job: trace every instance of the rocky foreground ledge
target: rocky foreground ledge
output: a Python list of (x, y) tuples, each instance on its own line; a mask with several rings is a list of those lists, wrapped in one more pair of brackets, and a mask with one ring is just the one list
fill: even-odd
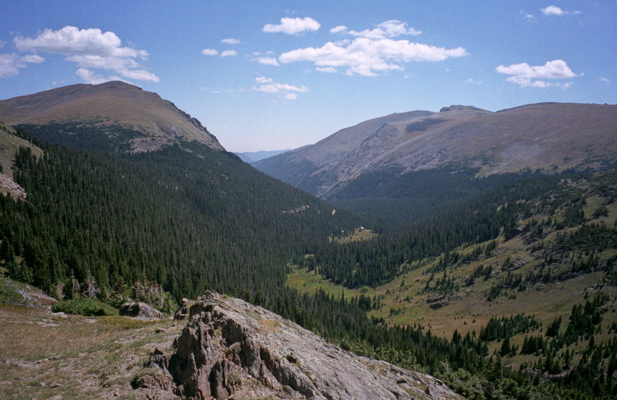
[[(399, 368), (386, 362), (360, 357), (331, 344), (309, 331), (265, 309), (234, 298), (225, 298), (214, 292), (209, 292), (190, 307), (189, 321), (174, 344), (175, 353), (167, 355), (157, 349), (152, 355), (146, 371), (134, 384), (143, 388), (158, 389), (158, 398), (221, 399), (269, 398), (282, 399), (441, 399), (462, 399), (442, 382), (430, 376)], [(162, 396), (164, 390), (169, 396)]]

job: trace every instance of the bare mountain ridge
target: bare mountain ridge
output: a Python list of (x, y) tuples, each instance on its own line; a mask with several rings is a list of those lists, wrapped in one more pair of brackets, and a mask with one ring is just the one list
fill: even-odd
[(123, 82), (113, 81), (98, 85), (80, 84), (68, 86), (0, 101), (0, 120), (8, 125), (19, 125), (23, 124), (44, 125), (54, 123), (74, 123), (97, 127), (104, 131), (118, 126), (144, 134), (132, 139), (130, 145), (131, 151), (147, 151), (159, 149), (163, 146), (180, 140), (197, 141), (217, 150), (225, 150), (216, 138), (196, 119), (180, 110), (172, 103), (151, 92), (145, 91), (135, 86)]
[(494, 112), (467, 106), (443, 107), (440, 112), (419, 111), (377, 118), (340, 131), (314, 145), (254, 164), (260, 170), (319, 196), (326, 197), (331, 190), (353, 180), (363, 174), (377, 170), (392, 169), (400, 173), (437, 168), (454, 164), (460, 164), (480, 168), (480, 175), (541, 169), (545, 172), (561, 171), (572, 168), (599, 168), (608, 163), (614, 162), (617, 151), (617, 106), (567, 103), (540, 103)]

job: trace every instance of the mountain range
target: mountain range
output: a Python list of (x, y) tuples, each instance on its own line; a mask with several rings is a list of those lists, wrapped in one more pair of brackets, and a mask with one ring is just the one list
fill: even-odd
[[(551, 174), (575, 170), (601, 170), (614, 165), (617, 152), (617, 105), (558, 103), (540, 103), (492, 112), (469, 106), (452, 106), (442, 108), (439, 112), (419, 111), (393, 114), (367, 121), (339, 131), (313, 145), (253, 163), (259, 170), (308, 192), (360, 213), (377, 219), (384, 218), (375, 213), (374, 209), (399, 208), (401, 214), (392, 214), (388, 222), (416, 219), (415, 210), (438, 202), (444, 204), (455, 198), (465, 199), (472, 195), (496, 187), (492, 182), (517, 174), (533, 172)], [(484, 188), (469, 192), (470, 187), (489, 184)], [(464, 188), (452, 180), (465, 181)], [(427, 199), (421, 204), (417, 203), (420, 196)], [(481, 183), (477, 178), (488, 178)]]
[(256, 163), (257, 168), (290, 184), (326, 198), (332, 197), (334, 192), (364, 174), (378, 170), (394, 170), (399, 174), (422, 170), (435, 169), (450, 165), (477, 168), (479, 176), (533, 169), (549, 173), (584, 168), (598, 169), (613, 162), (617, 149), (617, 106), (607, 105), (560, 103), (540, 103), (494, 112), (467, 106), (453, 106), (441, 108), (440, 112), (418, 111), (390, 115), (370, 120), (339, 131), (315, 144)]
[[(437, 376), (465, 398), (504, 399), (537, 398), (610, 399), (617, 395), (616, 289), (617, 283), (617, 182), (615, 170), (615, 106), (549, 103), (524, 106), (495, 113), (468, 106), (447, 106), (439, 112), (415, 111), (374, 119), (343, 130), (316, 144), (258, 162), (282, 173), (304, 191), (261, 173), (225, 149), (200, 123), (155, 94), (124, 83), (114, 82), (99, 85), (77, 85), (0, 101), (0, 159), (4, 196), (0, 196), (0, 304), (23, 304), (24, 294), (36, 287), (60, 301), (62, 311), (93, 316), (114, 332), (114, 345), (89, 350), (116, 358), (121, 328), (168, 346), (152, 353), (145, 372), (137, 372), (145, 363), (132, 360), (132, 378), (112, 367), (87, 380), (137, 398), (155, 385), (177, 388), (177, 393), (215, 393), (218, 398), (267, 386), (279, 393), (327, 385), (306, 368), (307, 359), (286, 350), (277, 356), (266, 347), (258, 352), (246, 329), (234, 323), (221, 327), (216, 308), (196, 310), (204, 324), (183, 330), (166, 329), (163, 322), (139, 334), (136, 324), (111, 316), (126, 301), (146, 302), (169, 315), (181, 303), (215, 289), (226, 304), (231, 295), (278, 313), (341, 347), (337, 354), (348, 351), (396, 364), (368, 363), (395, 372), (396, 391), (412, 389), (397, 368), (401, 367)], [(41, 362), (63, 368), (65, 357), (79, 370), (89, 370), (84, 350), (65, 349), (57, 362), (47, 349), (28, 354), (32, 343), (16, 341), (0, 349), (13, 358), (0, 361), (0, 375), (17, 382), (25, 375), (14, 367), (45, 356)], [(286, 323), (238, 301), (250, 314), (239, 318), (256, 327), (256, 334), (281, 333)], [(2, 334), (13, 335), (23, 308), (0, 308), (0, 317), (10, 325)], [(55, 386), (34, 369), (29, 381), (50, 383), (35, 392), (40, 397), (50, 397)], [(221, 350), (219, 356), (203, 364), (204, 348)], [(56, 330), (70, 336), (73, 318)], [(0, 396), (11, 397), (12, 385), (0, 385)], [(39, 317), (25, 310), (24, 327)], [(19, 389), (23, 397), (35, 393), (30, 385)], [(183, 345), (194, 335), (196, 346), (192, 350)]]

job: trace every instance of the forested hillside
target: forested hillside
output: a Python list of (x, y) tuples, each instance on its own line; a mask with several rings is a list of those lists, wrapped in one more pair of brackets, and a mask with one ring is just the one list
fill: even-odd
[(302, 252), (333, 234), (353, 227), (359, 222), (343, 211), (333, 212), (332, 206), (259, 173), (229, 153), (214, 151), (202, 145), (185, 143), (183, 148), (174, 146), (158, 152), (120, 156), (94, 152), (82, 152), (55, 145), (39, 143), (46, 153), (37, 159), (28, 149), (22, 148), (15, 160), (15, 178), (28, 193), (28, 201), (15, 201), (8, 197), (2, 197), (2, 255), (12, 275), (41, 287), (53, 295), (57, 282), (66, 282), (72, 275), (80, 282), (93, 278), (98, 289), (110, 296), (136, 281), (156, 282), (177, 298), (195, 296), (208, 288), (236, 294), (268, 292), (283, 285), (286, 261), (291, 254)]
[[(443, 213), (415, 224), (405, 233), (381, 235), (365, 240), (338, 241), (318, 248), (315, 253), (296, 261), (303, 269), (294, 271), (290, 278), (290, 286), (302, 291), (321, 290), (354, 299), (375, 318), (382, 318), (394, 326), (421, 325), (431, 328), (435, 335), (476, 349), (475, 354), (490, 355), (489, 360), (499, 359), (509, 370), (521, 372), (514, 379), (520, 383), (504, 398), (533, 398), (528, 386), (555, 384), (548, 398), (615, 398), (617, 282), (615, 266), (617, 256), (617, 170), (597, 173), (554, 176), (532, 175), (467, 201)], [(470, 383), (453, 374), (449, 384), (462, 390), (472, 398), (476, 398)]]

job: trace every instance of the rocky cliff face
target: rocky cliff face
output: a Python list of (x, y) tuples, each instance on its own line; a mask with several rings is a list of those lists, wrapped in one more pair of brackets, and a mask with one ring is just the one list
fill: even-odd
[(167, 355), (155, 350), (148, 367), (155, 367), (137, 382), (141, 386), (174, 392), (178, 397), (194, 399), (220, 399), (264, 397), (282, 399), (454, 399), (462, 399), (442, 382), (430, 376), (402, 369), (390, 364), (357, 356), (331, 344), (307, 330), (271, 312), (238, 299), (224, 298), (213, 291), (198, 299), (190, 309), (189, 322), (174, 345), (175, 353)]

